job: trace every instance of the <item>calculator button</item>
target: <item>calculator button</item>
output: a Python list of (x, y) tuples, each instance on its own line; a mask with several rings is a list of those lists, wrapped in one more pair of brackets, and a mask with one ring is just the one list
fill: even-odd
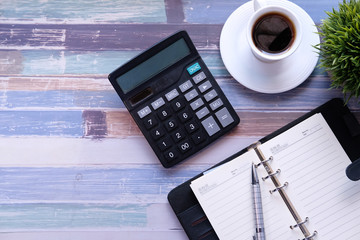
[(206, 76), (204, 72), (200, 72), (200, 73), (196, 75), (193, 77), (193, 82), (194, 80), (195, 84), (197, 84), (206, 79)]
[(200, 85), (199, 88), (200, 92), (203, 93), (210, 89), (212, 86), (210, 82), (208, 81), (206, 81), (206, 82)]
[(188, 133), (192, 133), (196, 131), (198, 128), (199, 130), (199, 125), (194, 121), (192, 121), (188, 123), (185, 125), (185, 128)]
[(196, 63), (187, 68), (187, 70), (189, 74), (190, 75), (191, 75), (200, 70), (201, 70), (201, 67), (197, 61)]
[(165, 104), (165, 102), (163, 98), (161, 96), (160, 98), (153, 102), (151, 104), (154, 110), (156, 110)]
[(151, 108), (150, 110), (149, 106), (147, 106), (137, 112), (138, 116), (142, 119), (143, 118), (149, 114), (151, 113)]
[(174, 111), (176, 111), (176, 112), (185, 107), (185, 100), (182, 98), (180, 98), (175, 101), (171, 103), (171, 105)]
[(145, 119), (144, 120), (144, 124), (147, 129), (150, 129), (157, 125), (158, 122), (157, 121), (155, 117), (156, 116), (151, 116)]
[(181, 143), (178, 145), (178, 147), (180, 150), (180, 152), (184, 153), (188, 151), (192, 148), (192, 143), (191, 145), (190, 141), (185, 141)]
[(165, 130), (161, 127), (160, 127), (158, 128), (157, 128), (153, 130), (150, 131), (150, 133), (153, 139), (156, 140), (163, 136), (165, 134)]
[(207, 107), (205, 107), (201, 109), (197, 112), (196, 113), (196, 114), (198, 118), (198, 119), (202, 119), (203, 118), (210, 113)]
[(177, 127), (177, 123), (176, 120), (172, 120), (174, 119), (167, 121), (165, 125), (166, 129), (169, 131), (170, 131), (176, 128)]
[(215, 110), (222, 106), (223, 104), (222, 100), (219, 98), (217, 99), (211, 103), (209, 104), (211, 109), (212, 110), (214, 111)]
[(211, 136), (218, 132), (219, 130), (220, 132), (220, 127), (218, 125), (215, 121), (215, 119), (211, 116), (207, 118), (201, 122), (201, 123), (205, 129), (209, 136)]
[(185, 110), (178, 114), (178, 116), (182, 123), (183, 123), (191, 119), (192, 117), (191, 113), (186, 109), (187, 110)]
[(164, 120), (171, 116), (172, 111), (170, 111), (172, 110), (168, 107), (161, 109), (158, 111), (158, 115), (161, 120)]
[(215, 114), (219, 121), (223, 128), (224, 127), (225, 127), (229, 125), (233, 122), (234, 122), (234, 120), (230, 114), (226, 107), (223, 108), (217, 112)]
[(197, 93), (196, 89), (194, 89), (189, 92), (185, 94), (185, 97), (187, 101), (191, 101), (193, 99), (198, 96), (198, 91)]
[(172, 161), (178, 157), (178, 152), (175, 150), (171, 150), (166, 152), (165, 153), (164, 155), (168, 162)]
[(172, 100), (178, 96), (179, 96), (179, 94), (177, 90), (175, 89), (173, 89), (173, 90), (166, 94), (165, 95), (166, 99), (169, 101), (171, 101)]
[(190, 80), (187, 80), (187, 81), (179, 86), (181, 92), (183, 93), (187, 91), (188, 90), (193, 87), (193, 85)]
[(217, 93), (214, 89), (204, 95), (205, 100), (208, 102), (212, 100), (213, 99), (219, 95)]
[(195, 110), (199, 108), (204, 105), (204, 103), (202, 99), (200, 98), (198, 98), (198, 99), (191, 103), (190, 105), (193, 111), (194, 110)]
[(206, 137), (206, 135), (202, 132), (204, 131), (200, 131), (196, 132), (194, 135), (193, 133), (192, 139), (196, 145), (197, 145), (205, 141)]
[(170, 138), (171, 137), (165, 137), (164, 139), (159, 142), (158, 141), (158, 146), (161, 151), (163, 151), (167, 149), (172, 146), (172, 142)]
[(170, 135), (172, 136), (172, 137), (175, 142), (179, 142), (181, 140), (185, 137), (185, 134), (183, 130), (182, 129), (178, 129), (177, 131)]

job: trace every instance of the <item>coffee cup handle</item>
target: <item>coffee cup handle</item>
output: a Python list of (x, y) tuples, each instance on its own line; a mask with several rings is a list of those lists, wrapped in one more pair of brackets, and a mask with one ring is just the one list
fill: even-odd
[(253, 0), (253, 2), (254, 12), (259, 10), (261, 8), (267, 5), (266, 0)]

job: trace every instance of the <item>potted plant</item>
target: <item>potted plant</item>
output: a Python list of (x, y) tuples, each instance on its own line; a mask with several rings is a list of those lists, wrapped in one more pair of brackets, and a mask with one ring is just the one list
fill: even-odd
[(341, 88), (347, 103), (352, 96), (358, 98), (360, 94), (360, 0), (343, 0), (343, 2), (339, 4), (339, 10), (332, 9), (334, 10), (331, 12), (326, 12), (328, 16), (319, 27), (322, 40), (320, 44), (315, 47), (320, 50), (320, 67), (322, 67), (329, 72), (332, 80), (331, 84), (331, 88)]

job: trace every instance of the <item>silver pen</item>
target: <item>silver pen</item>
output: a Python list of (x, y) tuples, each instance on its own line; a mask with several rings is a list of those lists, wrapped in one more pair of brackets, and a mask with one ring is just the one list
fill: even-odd
[(262, 202), (261, 197), (260, 187), (258, 178), (254, 163), (252, 165), (252, 187), (254, 212), (255, 220), (255, 234), (253, 237), (254, 240), (265, 240), (265, 234), (263, 214)]

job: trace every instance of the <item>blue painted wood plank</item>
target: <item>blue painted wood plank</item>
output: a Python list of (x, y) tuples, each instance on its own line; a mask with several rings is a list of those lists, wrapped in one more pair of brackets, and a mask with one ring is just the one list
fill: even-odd
[(0, 7), (0, 21), (15, 21), (40, 23), (49, 22), (64, 22), (68, 23), (75, 22), (91, 23), (104, 22), (166, 22), (166, 15), (164, 1), (162, 0), (150, 0), (144, 1), (138, 0), (134, 1), (120, 0), (105, 1), (87, 0), (71, 1), (73, 0), (53, 1), (30, 0), (24, 1), (2, 0)]
[(24, 201), (31, 202), (89, 202), (134, 203), (139, 202), (144, 203), (149, 201), (154, 202), (167, 203), (166, 196), (171, 189), (192, 177), (198, 174), (209, 166), (200, 165), (194, 166), (179, 166), (173, 169), (165, 169), (159, 165), (138, 165), (134, 166), (114, 166), (108, 167), (104, 166), (94, 167), (40, 167), (36, 168), (32, 167), (0, 167), (0, 174), (1, 178), (0, 185), (0, 206), (4, 203), (11, 202), (20, 202)]
[[(0, 60), (4, 59), (4, 64), (2, 68), (0, 66), (0, 74), (13, 74), (15, 73), (27, 76), (35, 75), (39, 75), (88, 74), (94, 75), (95, 74), (104, 75), (108, 74), (140, 53), (141, 51), (136, 50), (130, 51), (100, 51), (96, 52), (49, 50), (33, 50), (11, 51), (0, 50)], [(225, 67), (221, 58), (219, 50), (210, 51), (206, 50), (199, 50), (199, 53), (215, 77), (220, 77), (229, 76), (229, 74)], [(320, 69), (316, 68), (312, 75), (326, 75), (326, 73)], [(18, 71), (14, 71), (14, 67), (19, 70)], [(6, 62), (9, 64), (6, 66)]]
[[(50, 75), (73, 74), (108, 74), (126, 62), (140, 53), (139, 51), (107, 51), (89, 52), (77, 51), (45, 50), (24, 50), (20, 51), (23, 61), (22, 63), (23, 67), (21, 74), (24, 75)], [(16, 57), (18, 57), (17, 53)]]
[[(189, 23), (200, 23), (217, 24), (221, 24), (225, 23), (230, 14), (243, 4), (249, 1), (245, 0), (241, 0), (221, 1), (213, 0), (203, 1), (199, 1), (183, 0), (185, 16), (185, 21)], [(320, 0), (316, 1), (302, 0), (290, 0), (293, 2), (303, 8), (312, 18), (316, 24), (320, 24), (322, 19), (327, 18), (325, 11), (330, 11), (334, 8), (337, 9), (339, 0)]]
[(87, 91), (71, 90), (58, 91), (54, 90), (48, 91), (8, 91), (0, 90), (0, 107), (9, 109), (20, 108), (73, 108), (77, 109), (92, 108), (123, 108), (124, 106), (120, 99), (114, 90), (106, 91)]
[(83, 126), (82, 111), (63, 111), (0, 111), (0, 135), (7, 136), (30, 136), (34, 135), (41, 136), (61, 136), (82, 137), (84, 133)]
[(64, 203), (21, 203), (17, 204), (0, 204), (0, 230), (12, 231), (28, 229), (27, 230), (72, 229), (79, 229), (83, 228), (90, 229), (95, 229), (104, 228), (109, 229), (114, 228), (135, 227), (140, 228), (146, 226), (148, 221), (147, 216), (147, 204), (89, 204)]

